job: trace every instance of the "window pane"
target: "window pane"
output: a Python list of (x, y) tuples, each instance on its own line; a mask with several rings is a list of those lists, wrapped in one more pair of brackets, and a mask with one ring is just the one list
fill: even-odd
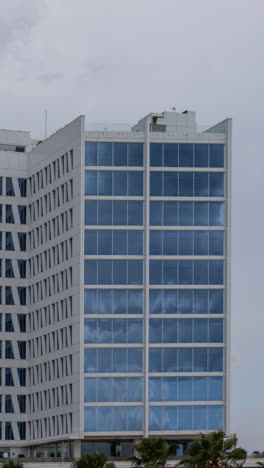
[(124, 195), (125, 197), (127, 194), (127, 172), (125, 171), (113, 171), (113, 195), (118, 196)]
[(209, 255), (223, 255), (224, 253), (224, 232), (222, 231), (210, 231), (209, 234)]
[(210, 202), (209, 205), (209, 225), (212, 226), (223, 226), (224, 224), (224, 203), (214, 202)]
[(112, 201), (105, 200), (101, 200), (99, 201), (98, 202), (98, 224), (101, 225), (112, 225)]
[(198, 290), (194, 290), (194, 313), (197, 314), (201, 313), (202, 314), (208, 313), (208, 290), (204, 289), (196, 289)]
[(163, 155), (162, 157), (163, 149), (163, 145), (160, 143), (151, 143), (150, 146), (150, 166), (163, 166)]
[(98, 313), (101, 314), (111, 314), (112, 312), (112, 290), (102, 289), (101, 291), (99, 288), (98, 293)]
[(176, 401), (179, 399), (178, 396), (178, 378), (176, 377), (164, 377), (162, 378), (163, 382), (163, 396), (162, 401)]
[(224, 283), (224, 279), (223, 262), (222, 260), (213, 260), (209, 262), (209, 284), (222, 284)]
[(179, 255), (193, 255), (193, 231), (179, 231)]
[(113, 254), (116, 255), (126, 255), (127, 253), (127, 231), (116, 230), (114, 231), (113, 232)]
[(193, 330), (193, 320), (191, 319), (179, 319), (178, 322), (178, 342), (181, 343), (192, 343), (193, 339), (192, 340)]
[(164, 220), (163, 224), (166, 226), (177, 226), (179, 223), (180, 225), (178, 218), (178, 202), (169, 201), (165, 202), (167, 201), (163, 202), (164, 216)]
[(162, 320), (160, 319), (150, 319), (149, 322), (149, 341), (152, 343), (162, 343)]
[(194, 255), (208, 255), (209, 253), (209, 232), (207, 231), (195, 231), (194, 234)]
[(97, 261), (95, 260), (85, 260), (85, 284), (97, 284)]
[(164, 172), (164, 196), (178, 196), (178, 172)]
[(131, 166), (143, 166), (143, 162), (144, 156), (143, 158), (144, 152), (144, 147), (143, 143), (129, 143), (128, 146), (128, 165)]
[(143, 231), (128, 230), (128, 255), (142, 255), (143, 253)]
[(85, 230), (85, 251), (85, 255), (96, 255), (97, 253), (97, 231), (95, 230)]
[(193, 196), (193, 173), (191, 172), (180, 172), (179, 175), (179, 196), (185, 196), (189, 197)]
[(97, 164), (97, 143), (95, 142), (85, 142), (85, 165), (90, 166), (96, 166)]
[(128, 195), (131, 196), (143, 196), (143, 172), (129, 171), (128, 174)]
[(197, 343), (207, 343), (208, 341), (208, 319), (194, 319), (194, 342)]
[(223, 290), (210, 290), (209, 293), (209, 313), (212, 314), (223, 314)]
[(143, 202), (141, 201), (128, 201), (128, 224), (131, 225), (137, 225), (139, 226), (143, 224)]
[(122, 285), (123, 284), (127, 284), (127, 261), (125, 260), (114, 260), (113, 263), (113, 284), (118, 284)]
[(195, 144), (194, 147), (194, 166), (197, 167), (208, 167), (209, 161), (209, 145), (207, 144)]
[(163, 206), (161, 201), (150, 201), (150, 224), (154, 226), (158, 226), (162, 225), (162, 208)]
[(141, 290), (137, 290), (129, 289), (128, 292), (128, 314), (133, 314), (131, 313), (138, 314), (142, 314), (143, 312), (143, 293)]
[[(178, 294), (180, 291), (179, 289), (179, 292), (176, 290), (163, 290), (163, 309), (164, 307), (163, 313), (168, 314), (174, 314), (178, 313), (177, 306), (177, 300)], [(161, 295), (161, 290), (160, 293)]]
[(127, 143), (115, 143), (113, 144), (114, 158), (114, 166), (127, 166)]
[(193, 144), (179, 144), (179, 166), (182, 167), (193, 167)]
[(108, 196), (112, 195), (112, 171), (98, 171), (98, 195), (108, 195)]
[(223, 341), (223, 320), (221, 319), (210, 319), (209, 322), (209, 341), (215, 343), (222, 343)]
[(99, 143), (98, 144), (98, 165), (101, 166), (112, 166), (112, 143), (105, 142), (101, 142)]
[(126, 313), (127, 309), (127, 291), (125, 290), (115, 290), (114, 288), (113, 293), (113, 313), (116, 314), (122, 314)]
[(128, 221), (127, 220), (127, 202), (122, 200), (118, 200), (113, 202), (113, 224), (116, 225), (122, 225), (126, 226)]
[(208, 173), (206, 172), (197, 172), (195, 173), (194, 174), (194, 196), (201, 197), (207, 197), (209, 194), (208, 177)]
[(222, 144), (210, 144), (209, 147), (209, 154), (210, 154), (209, 158), (210, 164), (209, 162), (210, 167), (224, 167), (224, 145)]
[(181, 430), (192, 430), (192, 407), (184, 406), (179, 406), (178, 409), (178, 429)]
[(98, 284), (103, 284), (107, 285), (108, 284), (112, 284), (113, 280), (112, 266), (112, 261), (110, 260), (99, 260), (98, 263)]
[(194, 225), (197, 226), (208, 226), (209, 222), (208, 203), (206, 202), (195, 202), (194, 205)]
[(165, 142), (164, 147), (164, 166), (167, 167), (178, 167), (178, 144), (166, 144)]
[(97, 171), (85, 171), (85, 195), (97, 195)]
[[(160, 348), (150, 348), (149, 351), (149, 372), (161, 372), (163, 371), (162, 360), (162, 349)], [(165, 363), (164, 366), (164, 371), (166, 371), (165, 367)], [(177, 364), (177, 359), (176, 362)]]
[(178, 397), (179, 401), (192, 401), (192, 377), (179, 377), (178, 380)]
[(213, 197), (224, 197), (224, 173), (211, 172), (209, 175), (209, 195)]
[(178, 263), (178, 284), (193, 284), (193, 261), (185, 260), (179, 260)]
[[(97, 201), (95, 200), (85, 200), (85, 224), (88, 225), (96, 225), (97, 223)], [(113, 222), (109, 223), (112, 224), (112, 223)]]
[(170, 284), (178, 284), (178, 261), (176, 260), (164, 260), (163, 263), (163, 284), (169, 285)]
[(193, 429), (196, 430), (206, 430), (207, 428), (207, 407), (205, 406), (194, 406), (193, 409)]
[(192, 226), (193, 224), (193, 202), (179, 202), (179, 225), (186, 226)]
[(163, 194), (163, 176), (162, 178), (163, 173), (162, 172), (158, 172), (154, 171), (156, 172), (150, 172), (150, 196), (162, 196)]
[(150, 290), (149, 295), (149, 313), (152, 314), (162, 313), (162, 290)]
[(132, 284), (139, 285), (143, 283), (143, 264), (142, 260), (128, 260), (128, 284)]
[(163, 231), (163, 254), (166, 255), (177, 255), (178, 253), (178, 232), (176, 231), (171, 231), (167, 230), (169, 231)]

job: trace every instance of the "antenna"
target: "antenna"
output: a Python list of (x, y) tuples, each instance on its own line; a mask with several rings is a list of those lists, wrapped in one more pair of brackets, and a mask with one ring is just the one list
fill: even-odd
[(47, 121), (48, 117), (47, 113), (47, 109), (45, 109), (45, 140), (47, 137)]

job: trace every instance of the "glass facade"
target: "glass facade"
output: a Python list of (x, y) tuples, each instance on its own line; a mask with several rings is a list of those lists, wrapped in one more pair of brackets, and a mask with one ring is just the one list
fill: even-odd
[[(153, 143), (147, 148), (145, 143), (88, 141), (85, 145), (84, 195), (85, 199), (84, 270), (84, 432), (99, 434), (121, 431), (143, 434), (165, 431), (194, 431), (224, 429), (224, 370), (226, 262), (227, 251), (225, 225), (226, 209), (226, 180), (224, 143)], [(149, 166), (146, 161), (148, 150)]]

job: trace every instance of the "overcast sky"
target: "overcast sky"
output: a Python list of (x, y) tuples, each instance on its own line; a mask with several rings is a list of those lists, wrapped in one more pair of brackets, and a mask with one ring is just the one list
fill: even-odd
[(30, 130), (35, 138), (44, 137), (44, 109), (48, 108), (48, 124), (51, 133), (80, 114), (86, 114), (86, 127), (91, 122), (134, 122), (149, 112), (168, 110), (175, 105), (177, 111), (196, 110), (199, 124), (213, 124), (227, 117), (233, 117), (233, 189), (232, 302), (232, 388), (231, 429), (239, 435), (240, 443), (249, 449), (264, 450), (264, 311), (263, 303), (264, 285), (264, 182), (263, 119), (264, 105), (263, 98), (264, 72), (263, 57), (264, 29), (263, 24), (264, 0), (73, 0), (1, 0), (0, 23), (0, 128)]

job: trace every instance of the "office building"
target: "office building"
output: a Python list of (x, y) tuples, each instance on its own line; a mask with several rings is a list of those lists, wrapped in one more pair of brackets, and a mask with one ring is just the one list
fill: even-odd
[(80, 117), (42, 142), (32, 140), (27, 132), (0, 131), (0, 157), (2, 189), (2, 301), (0, 306), (2, 313), (1, 447), (11, 453), (34, 453), (77, 455), (96, 450), (111, 454), (130, 455), (135, 440), (159, 434), (169, 440), (178, 440), (182, 447), (200, 432), (221, 429), (228, 431), (229, 396), (230, 236), (231, 119), (226, 120), (202, 132), (198, 131), (194, 111), (151, 113), (128, 131), (86, 131), (84, 117)]

